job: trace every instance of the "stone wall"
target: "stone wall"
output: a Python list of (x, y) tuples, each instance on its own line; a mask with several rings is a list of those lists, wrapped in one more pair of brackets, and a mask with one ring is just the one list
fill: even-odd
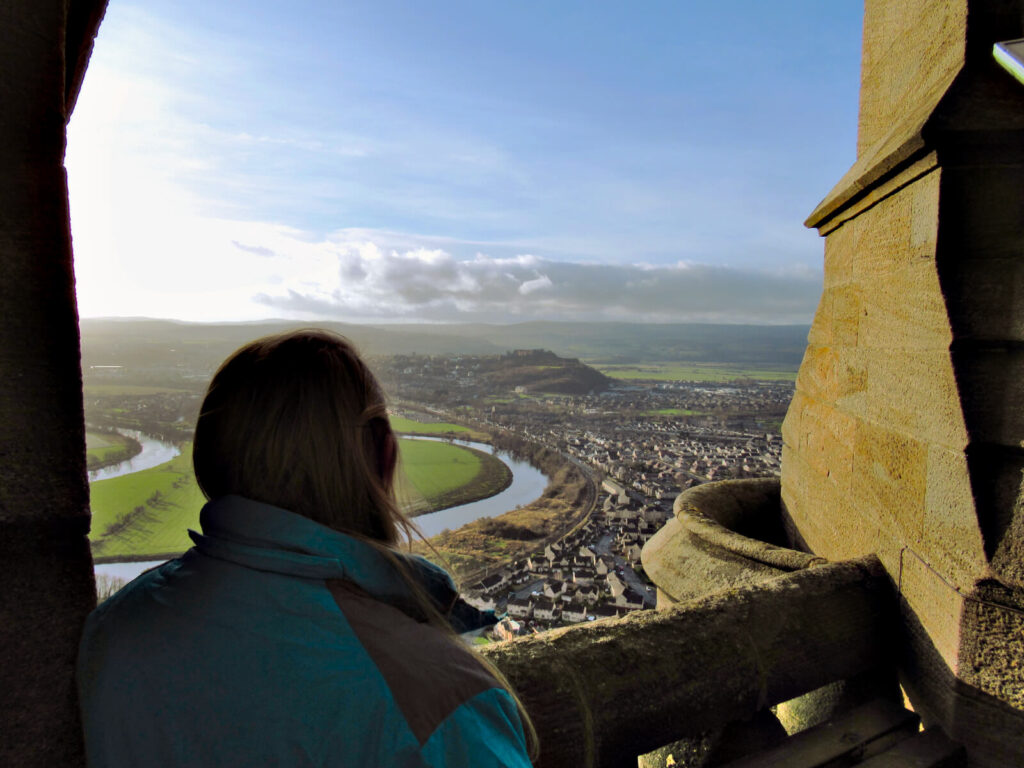
[(3, 589), (0, 593), (0, 764), (14, 766), (75, 766), (83, 763), (73, 672), (82, 621), (95, 602), (87, 533), (89, 525), (79, 347), (65, 173), (63, 163), (66, 121), (74, 102), (105, 2), (56, 0), (4, 0), (0, 14), (0, 234), (0, 419), (0, 559)]
[(784, 428), (782, 498), (792, 531), (813, 552), (836, 560), (876, 551), (902, 596), (907, 643), (902, 672), (915, 707), (967, 743), (975, 766), (1024, 763), (1024, 613), (1024, 515), (1022, 511), (1024, 327), (1024, 89), (991, 58), (992, 43), (1024, 35), (1024, 1), (915, 0), (898, 3), (870, 0), (866, 7), (857, 163), (807, 221), (825, 236), (825, 286)]

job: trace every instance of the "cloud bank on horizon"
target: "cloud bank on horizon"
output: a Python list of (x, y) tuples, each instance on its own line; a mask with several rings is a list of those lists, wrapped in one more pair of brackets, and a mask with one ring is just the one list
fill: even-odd
[(401, 320), (515, 322), (534, 319), (658, 322), (805, 323), (815, 308), (821, 288), (821, 275), (808, 271), (776, 273), (680, 262), (672, 265), (587, 263), (560, 261), (524, 254), (502, 257), (481, 253), (461, 261), (444, 249), (421, 247), (403, 250), (385, 247), (370, 239), (350, 240), (342, 234), (321, 246), (316, 280), (286, 279), (272, 290), (258, 293), (254, 298), (278, 315), (375, 321)]
[(203, 0), (125, 0), (108, 10), (69, 131), (67, 159), (80, 315), (146, 316), (205, 321), (255, 320), (275, 317), (356, 321), (427, 321), (624, 320), (660, 322), (807, 323), (822, 290), (821, 241), (800, 222), (849, 165), (855, 144), (860, 2), (838, 0), (825, 12), (815, 0), (766, 5), (755, 0), (720, 6), (654, 1), (634, 7), (569, 0), (555, 5), (530, 0), (508, 7), (440, 0), (439, 4), (304, 1), (302, 14), (270, 0), (251, 0), (244, 15)]

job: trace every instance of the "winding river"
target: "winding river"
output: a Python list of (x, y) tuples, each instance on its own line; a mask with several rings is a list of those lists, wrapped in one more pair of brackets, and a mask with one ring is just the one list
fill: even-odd
[[(416, 517), (414, 521), (426, 537), (433, 536), (447, 528), (453, 530), (482, 517), (494, 517), (519, 506), (531, 503), (542, 494), (548, 483), (548, 477), (526, 462), (514, 459), (506, 453), (497, 451), (489, 444), (469, 441), (453, 440), (455, 444), (474, 448), (497, 457), (510, 468), (513, 474), (512, 482), (505, 490), (487, 498)], [(443, 438), (417, 437), (426, 440), (443, 440)]]
[(88, 479), (90, 483), (123, 475), (151, 468), (167, 462), (180, 454), (180, 449), (172, 443), (162, 441), (135, 430), (121, 429), (120, 433), (135, 439), (142, 445), (142, 451), (132, 458), (110, 466), (88, 472)]
[[(482, 517), (495, 517), (518, 506), (529, 504), (542, 494), (549, 479), (541, 472), (526, 462), (517, 460), (485, 443), (455, 440), (454, 444), (466, 446), (494, 455), (510, 467), (513, 475), (511, 484), (499, 493), (487, 498), (416, 517), (414, 521), (426, 537), (433, 536), (447, 529), (453, 530)], [(124, 430), (142, 444), (143, 451), (131, 459), (121, 463), (89, 473), (90, 482), (127, 474), (156, 466), (170, 460), (179, 454), (180, 450), (174, 445), (137, 432)], [(95, 565), (95, 573), (130, 581), (142, 572), (164, 561), (145, 561), (140, 562), (108, 563)], [(406, 438), (444, 441), (444, 438), (402, 436)]]

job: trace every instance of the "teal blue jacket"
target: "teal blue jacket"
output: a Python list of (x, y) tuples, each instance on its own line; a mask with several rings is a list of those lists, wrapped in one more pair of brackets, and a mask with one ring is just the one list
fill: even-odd
[[(191, 532), (195, 545), (186, 554), (142, 575), (90, 613), (80, 646), (77, 675), (88, 761), (92, 768), (170, 766), (475, 766), (529, 766), (522, 725), (512, 698), (462, 644), (423, 620), (407, 585), (386, 558), (370, 545), (287, 511), (231, 495), (205, 505), (201, 515), (202, 534)], [(454, 602), (455, 590), (447, 573), (421, 558), (408, 558), (412, 572), (445, 611)]]

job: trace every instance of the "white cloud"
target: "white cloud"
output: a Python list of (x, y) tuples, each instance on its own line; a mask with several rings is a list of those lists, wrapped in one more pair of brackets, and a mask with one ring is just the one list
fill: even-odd
[[(248, 60), (206, 40), (194, 41), (123, 6), (112, 10), (101, 34), (108, 35), (115, 21), (124, 33), (99, 40), (70, 129), (67, 160), (80, 313), (84, 316), (140, 315), (198, 320), (244, 320), (280, 316), (376, 321), (417, 319), (510, 321), (537, 318), (741, 322), (808, 322), (820, 295), (821, 271), (808, 267), (781, 269), (773, 256), (770, 271), (703, 265), (700, 256), (715, 249), (696, 234), (645, 226), (644, 215), (631, 224), (610, 207), (604, 221), (622, 224), (613, 238), (592, 219), (559, 219), (549, 234), (497, 242), (351, 227), (322, 235), (260, 218), (255, 202), (271, 188), (274, 202), (287, 198), (307, 207), (322, 189), (354, 185), (353, 197), (383, 196), (394, 209), (443, 208), (438, 229), (473, 231), (470, 220), (488, 215), (501, 219), (509, 207), (503, 200), (466, 203), (483, 189), (519, 188), (508, 157), (483, 142), (466, 144), (453, 166), (434, 140), (407, 144), (382, 137), (295, 128), (276, 134), (277, 126), (235, 130), (196, 120), (202, 110), (188, 82), (209, 76), (251, 85), (257, 81), (242, 76)], [(405, 175), (378, 169), (353, 181), (333, 167), (321, 177), (290, 177), (291, 151), (359, 158), (398, 154), (430, 183), (410, 184)], [(791, 243), (788, 228), (764, 239), (732, 231), (726, 240), (752, 259), (761, 247), (792, 254), (808, 251), (802, 241), (815, 236), (801, 230)], [(676, 198), (623, 191), (633, 202), (622, 210), (644, 214)], [(478, 178), (483, 187), (467, 186), (471, 193), (446, 198), (442, 182)], [(558, 210), (587, 179), (572, 187), (552, 187), (544, 201)], [(632, 253), (656, 253), (658, 258), (687, 259), (673, 264), (621, 263)], [(273, 150), (247, 166), (243, 161), (262, 146)], [(497, 230), (542, 233), (541, 226)], [(389, 218), (400, 231), (404, 219)], [(615, 191), (598, 188), (598, 198)]]
[(554, 283), (545, 275), (539, 275), (536, 279), (524, 281), (519, 287), (518, 292), (523, 295), (527, 295), (536, 291), (552, 287)]
[(543, 259), (527, 254), (495, 258), (479, 252), (473, 259), (459, 260), (441, 248), (385, 248), (368, 239), (345, 240), (337, 234), (317, 246), (319, 274), (323, 276), (326, 262), (333, 260), (335, 267), (329, 279), (314, 284), (298, 274), (275, 289), (260, 291), (254, 299), (279, 314), (355, 320), (424, 319), (438, 321), (473, 320), (510, 321), (537, 318), (560, 319), (625, 319), (653, 321), (761, 322), (774, 323), (809, 322), (821, 291), (821, 274), (799, 272), (787, 275), (690, 263), (667, 265), (581, 263)]

